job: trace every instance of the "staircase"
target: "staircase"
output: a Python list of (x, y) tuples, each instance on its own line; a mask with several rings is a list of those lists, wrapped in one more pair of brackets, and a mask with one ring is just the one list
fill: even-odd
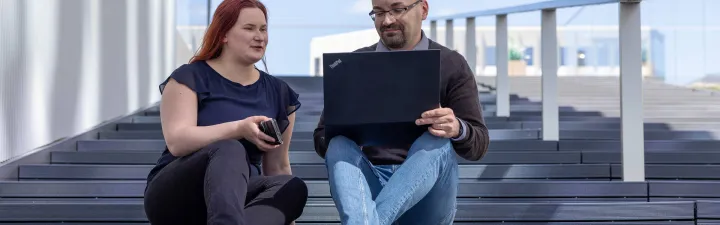
[[(621, 173), (619, 89), (617, 78), (581, 77), (562, 77), (558, 79), (560, 112), (560, 141), (541, 141), (540, 80), (536, 77), (511, 77), (511, 117), (494, 117), (493, 78), (478, 77), (478, 85), (491, 138), (490, 151), (480, 162), (460, 161), (457, 224), (720, 224), (720, 97), (646, 80), (644, 88), (646, 166), (647, 182), (621, 182)], [(142, 199), (146, 176), (164, 148), (158, 110), (152, 108), (107, 126), (91, 138), (64, 144), (71, 147), (51, 151), (49, 164), (19, 164), (17, 180), (0, 181), (0, 225), (37, 225), (44, 224), (87, 225), (112, 224), (116, 225), (147, 224), (143, 208)], [(290, 154), (293, 173), (308, 182), (310, 198), (299, 224), (339, 224), (339, 219), (331, 200), (323, 161), (313, 150), (312, 133), (322, 108), (322, 78), (303, 78), (289, 77), (284, 79), (300, 93), (303, 106), (298, 112)]]

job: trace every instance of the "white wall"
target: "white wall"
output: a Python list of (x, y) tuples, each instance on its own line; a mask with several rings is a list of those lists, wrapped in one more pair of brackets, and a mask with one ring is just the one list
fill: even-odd
[(81, 133), (100, 123), (150, 105), (159, 100), (158, 85), (176, 66), (175, 59), (176, 33), (174, 20), (175, 0), (0, 0), (0, 162), (27, 152), (61, 138)]

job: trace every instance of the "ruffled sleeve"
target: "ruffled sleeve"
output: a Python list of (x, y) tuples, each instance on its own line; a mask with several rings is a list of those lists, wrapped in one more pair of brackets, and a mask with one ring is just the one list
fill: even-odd
[(289, 120), (288, 116), (297, 111), (301, 107), (301, 103), (299, 100), (299, 94), (294, 91), (287, 83), (281, 82), (280, 92), (279, 98), (280, 96), (281, 101), (278, 118), (276, 119), (278, 123), (280, 129), (283, 133), (289, 125)]
[(187, 64), (179, 67), (162, 83), (158, 86), (161, 94), (163, 93), (165, 87), (171, 78), (177, 82), (186, 86), (195, 92), (197, 96), (199, 102), (205, 98), (209, 96), (209, 91), (207, 85), (206, 77), (192, 68), (195, 65)]

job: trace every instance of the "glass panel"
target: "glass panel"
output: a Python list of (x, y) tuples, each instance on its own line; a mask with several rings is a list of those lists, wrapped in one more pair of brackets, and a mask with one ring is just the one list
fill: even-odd
[(642, 6), (643, 25), (647, 26), (651, 30), (642, 37), (648, 40), (644, 54), (644, 59), (651, 69), (653, 76), (671, 84), (720, 90), (720, 60), (720, 56), (716, 53), (720, 51), (720, 14), (714, 13), (720, 10), (720, 1), (714, 0), (685, 0), (681, 1), (669, 0), (654, 0), (650, 1), (643, 1)]
[(207, 10), (202, 9), (207, 9), (208, 1), (210, 0), (176, 0), (176, 26), (181, 38), (176, 41), (181, 42), (187, 47), (189, 52), (192, 53), (196, 52), (199, 47), (208, 24), (208, 15)]

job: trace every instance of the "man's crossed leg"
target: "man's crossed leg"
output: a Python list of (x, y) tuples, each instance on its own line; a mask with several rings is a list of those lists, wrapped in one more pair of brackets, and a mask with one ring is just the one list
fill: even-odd
[(408, 224), (419, 225), (423, 224), (434, 225), (441, 225), (452, 224), (455, 215), (458, 177), (458, 167), (453, 147), (449, 139), (434, 136), (427, 132), (414, 142), (409, 150), (407, 158), (402, 165), (372, 165), (360, 148), (354, 141), (342, 136), (335, 137), (330, 141), (325, 159), (329, 175), (330, 191), (344, 225), (373, 225)]

